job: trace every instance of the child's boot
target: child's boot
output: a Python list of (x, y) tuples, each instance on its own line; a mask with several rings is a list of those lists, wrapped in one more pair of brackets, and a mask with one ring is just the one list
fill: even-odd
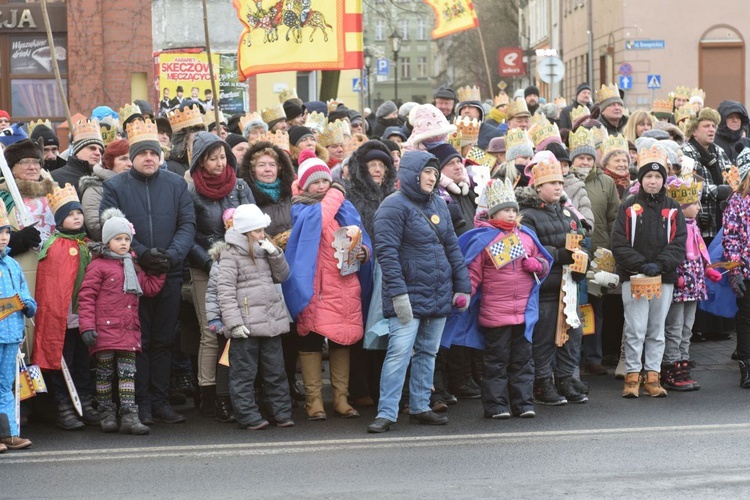
[(680, 361), (682, 369), (683, 378), (685, 382), (691, 385), (693, 390), (698, 390), (701, 388), (700, 384), (696, 380), (692, 379), (690, 368), (690, 361), (686, 360)]
[(65, 430), (82, 430), (85, 426), (84, 422), (79, 418), (72, 404), (70, 403), (64, 403), (59, 405), (58, 406), (58, 411), (56, 421), (57, 426)]
[(358, 412), (348, 403), (348, 390), (350, 363), (350, 349), (341, 347), (333, 348), (329, 347), (329, 360), (331, 384), (333, 388), (333, 398), (334, 411), (343, 418), (356, 418), (360, 416)]
[(640, 374), (637, 372), (633, 372), (625, 374), (625, 382), (623, 391), (622, 396), (625, 398), (637, 398), (639, 395), (639, 389), (641, 381)]
[(691, 384), (687, 382), (684, 376), (684, 372), (680, 361), (672, 363), (666, 363), (662, 364), (661, 383), (667, 389), (679, 391), (689, 391), (693, 389)]
[(102, 432), (107, 433), (113, 433), (118, 432), (119, 429), (117, 421), (115, 408), (113, 402), (108, 402), (106, 403), (100, 403), (99, 406), (101, 419), (100, 424)]
[(235, 416), (233, 412), (233, 408), (231, 403), (230, 396), (223, 395), (216, 395), (216, 420), (223, 423), (229, 423), (236, 422)]
[(92, 399), (88, 399), (81, 402), (83, 412), (82, 419), (85, 425), (94, 426), (100, 426), (101, 417), (98, 411), (92, 407)]
[(306, 401), (305, 408), (307, 415), (307, 419), (313, 421), (326, 420), (327, 417), (323, 407), (322, 393), (323, 381), (321, 372), (322, 366), (322, 352), (300, 352), (299, 355), (306, 395)]
[(667, 391), (660, 385), (659, 378), (659, 373), (655, 371), (647, 371), (646, 378), (643, 382), (643, 389), (652, 397), (667, 397)]
[(120, 415), (121, 419), (119, 432), (123, 434), (142, 435), (150, 434), (150, 428), (140, 422), (138, 414), (138, 409), (137, 405), (129, 405), (120, 407)]

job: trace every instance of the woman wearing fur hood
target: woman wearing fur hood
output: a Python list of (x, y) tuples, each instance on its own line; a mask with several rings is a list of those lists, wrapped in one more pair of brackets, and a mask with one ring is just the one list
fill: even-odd
[(354, 205), (361, 217), (364, 226), (368, 234), (374, 234), (374, 221), (375, 213), (383, 200), (395, 191), (397, 173), (393, 165), (392, 158), (386, 146), (374, 139), (366, 142), (355, 151), (349, 162), (349, 180), (346, 198)]

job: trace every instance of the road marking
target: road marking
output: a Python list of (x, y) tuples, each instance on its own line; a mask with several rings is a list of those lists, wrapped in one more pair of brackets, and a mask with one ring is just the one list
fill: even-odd
[(448, 436), (427, 436), (393, 437), (371, 436), (366, 438), (298, 441), (280, 441), (265, 443), (214, 444), (104, 449), (51, 451), (36, 452), (32, 450), (0, 456), (0, 463), (12, 464), (134, 459), (173, 457), (191, 458), (204, 457), (290, 454), (344, 450), (431, 447), (445, 445), (452, 446), (476, 444), (490, 444), (528, 440), (581, 438), (595, 436), (639, 434), (689, 433), (696, 434), (729, 431), (750, 431), (750, 423), (722, 424), (625, 428), (516, 432), (503, 434), (495, 433), (472, 434)]

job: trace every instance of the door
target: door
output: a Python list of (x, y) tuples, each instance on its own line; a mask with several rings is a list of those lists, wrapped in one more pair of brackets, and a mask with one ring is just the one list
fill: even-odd
[(729, 99), (745, 103), (745, 43), (731, 27), (720, 27), (709, 30), (700, 42), (699, 69), (699, 86), (706, 92), (706, 100), (705, 105), (715, 109), (721, 101)]

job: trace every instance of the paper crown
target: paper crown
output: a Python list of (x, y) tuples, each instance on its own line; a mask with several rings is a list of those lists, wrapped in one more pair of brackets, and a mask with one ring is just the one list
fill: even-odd
[(671, 114), (673, 110), (673, 103), (672, 99), (656, 99), (653, 103), (652, 108), (652, 112), (654, 115), (663, 114)]
[(706, 93), (701, 89), (699, 88), (693, 88), (691, 92), (691, 98), (694, 97), (698, 97), (703, 101), (705, 102)]
[(690, 87), (686, 86), (678, 86), (672, 94), (675, 98), (682, 98), (686, 100), (689, 100), (691, 96), (691, 91)]
[(558, 108), (562, 108), (566, 106), (567, 106), (567, 102), (565, 98), (560, 96), (554, 99), (554, 103)]
[(350, 124), (348, 120), (344, 120), (338, 119), (333, 123), (336, 125), (341, 128), (342, 132), (344, 136), (352, 137), (352, 134)]
[(259, 113), (255, 112), (251, 112), (253, 113), (248, 113), (241, 117), (239, 121), (241, 130), (244, 134), (245, 129), (247, 125), (254, 122), (259, 123), (263, 121)]
[(28, 135), (30, 138), (32, 134), (34, 129), (38, 126), (43, 125), (50, 129), (54, 131), (51, 121), (48, 119), (43, 120), (39, 119), (38, 121), (33, 121), (29, 122), (27, 129), (28, 131)]
[(493, 103), (494, 107), (496, 107), (504, 105), (508, 105), (510, 101), (509, 97), (507, 93), (503, 91), (502, 90), (499, 94), (494, 97)]
[(461, 135), (461, 146), (472, 144), (474, 144), (478, 141), (479, 131), (481, 124), (477, 119), (470, 119), (466, 116), (462, 117), (455, 117), (454, 124)]
[(106, 148), (111, 142), (117, 139), (117, 135), (118, 131), (116, 126), (113, 124), (107, 124), (101, 123), (101, 129), (102, 141)]
[(661, 298), (662, 288), (661, 275), (650, 277), (640, 274), (637, 275), (631, 276), (631, 294), (633, 298), (637, 300), (641, 298), (646, 298), (648, 301), (654, 297)]
[(278, 130), (274, 132), (266, 132), (265, 134), (261, 135), (257, 142), (261, 141), (265, 141), (269, 142), (278, 147), (284, 151), (289, 152), (290, 150), (290, 141), (289, 136), (287, 131), (282, 130)]
[(490, 209), (499, 205), (512, 204), (518, 204), (515, 196), (513, 184), (507, 176), (504, 180), (494, 179), (489, 182), (485, 188), (484, 195), (486, 206)]
[(167, 115), (173, 133), (184, 130), (189, 127), (204, 126), (203, 117), (198, 105), (195, 104), (191, 107), (186, 107), (182, 110), (178, 109), (169, 111)]
[(508, 120), (512, 119), (513, 117), (522, 115), (531, 116), (527, 105), (525, 99), (513, 99), (508, 106), (506, 111), (506, 115)]
[(735, 165), (731, 165), (729, 171), (721, 172), (725, 182), (735, 191), (737, 191), (742, 180), (739, 173), (739, 169)]
[(678, 124), (684, 120), (688, 120), (696, 115), (694, 108), (688, 103), (682, 106), (676, 110), (674, 114), (675, 122)]
[[(529, 130), (532, 142), (534, 143), (535, 148), (539, 150), (544, 149), (544, 146), (539, 146), (544, 143), (545, 147), (550, 142), (562, 142), (558, 126), (555, 124), (551, 123), (544, 117), (544, 119), (539, 121), (533, 126)], [(534, 115), (537, 116), (542, 116), (544, 115)]]
[(129, 103), (121, 107), (119, 111), (119, 116), (122, 123), (126, 123), (132, 116), (137, 115), (142, 116), (142, 112), (139, 106), (134, 103)]
[(79, 120), (74, 126), (73, 131), (73, 142), (78, 142), (84, 140), (91, 140), (102, 141), (101, 128), (98, 121), (94, 119), (92, 120)]
[(348, 142), (346, 152), (345, 151), (346, 156), (350, 156), (361, 146), (368, 141), (368, 137), (364, 134), (360, 133), (354, 133), (351, 140)]
[(573, 124), (579, 121), (579, 119), (590, 116), (591, 114), (590, 109), (586, 106), (580, 105), (571, 110), (570, 116), (571, 122)]
[(506, 134), (506, 142), (505, 140), (506, 151), (510, 151), (512, 147), (513, 148), (520, 145), (527, 144), (530, 146), (533, 146), (529, 137), (527, 131), (521, 128), (514, 128), (508, 130)]
[(323, 131), (319, 132), (318, 139), (318, 143), (325, 147), (335, 144), (344, 144), (344, 135), (342, 127), (337, 123), (342, 120), (336, 120), (335, 122), (327, 124), (327, 125)]
[(681, 205), (692, 204), (698, 202), (700, 199), (702, 194), (703, 182), (686, 182), (680, 179), (674, 179), (667, 187), (667, 192), (668, 196), (676, 201)]
[(588, 129), (584, 127), (580, 127), (574, 132), (570, 133), (568, 137), (570, 150), (573, 151), (579, 148), (588, 146), (595, 149), (595, 143), (594, 136), (592, 130)]
[(552, 182), (564, 182), (561, 165), (557, 160), (541, 160), (532, 167), (531, 171), (534, 186), (539, 186), (545, 183)]
[[(212, 110), (206, 113), (203, 117), (204, 123), (207, 129), (214, 124), (215, 120), (215, 112)], [(226, 124), (227, 121), (223, 113), (219, 110), (219, 120), (220, 124)]]
[(604, 126), (597, 127), (592, 127), (591, 129), (594, 139), (596, 148), (600, 148), (602, 143), (608, 136), (608, 132)]
[(126, 124), (126, 133), (128, 140), (128, 142), (131, 147), (137, 143), (148, 141), (152, 141), (159, 142), (158, 135), (158, 131), (156, 123), (149, 119), (144, 120), (135, 120)]
[(605, 85), (607, 84), (602, 84), (601, 88), (597, 92), (597, 102), (602, 102), (607, 99), (616, 98), (620, 97), (619, 91), (617, 85), (613, 84)]
[(619, 135), (611, 135), (604, 138), (600, 146), (601, 152), (603, 156), (611, 152), (618, 151), (627, 153), (629, 150), (628, 141), (623, 136)]
[(615, 259), (611, 250), (601, 247), (599, 247), (594, 253), (594, 258), (591, 265), (592, 269), (599, 271), (603, 271), (611, 273), (615, 273), (616, 264)]
[(0, 227), (2, 227), (11, 226), (11, 225), (6, 207), (5, 208), (5, 203), (0, 203)]
[(656, 163), (666, 167), (667, 163), (667, 159), (666, 152), (658, 145), (656, 144), (647, 149), (645, 147), (638, 152), (638, 165), (639, 169), (645, 165)]
[(55, 214), (60, 207), (70, 202), (80, 202), (79, 198), (75, 189), (71, 184), (67, 183), (65, 185), (62, 189), (56, 185), (53, 188), (53, 192), (46, 195), (50, 207)]
[(537, 128), (541, 126), (544, 126), (550, 122), (545, 115), (541, 113), (537, 113), (532, 116), (529, 123), (529, 130), (531, 134), (531, 128)]
[(293, 89), (286, 89), (282, 90), (279, 94), (279, 100), (282, 104), (286, 101), (293, 98), (298, 98), (297, 91), (296, 93), (296, 88), (291, 88)]
[(493, 168), (497, 161), (497, 157), (493, 155), (486, 152), (475, 145), (473, 145), (467, 154), (466, 157), (467, 160), (477, 165), (484, 166), (488, 167), (489, 169)]
[(447, 139), (447, 143), (454, 147), (455, 149), (460, 151), (462, 144), (462, 133), (457, 127), (456, 131), (448, 135)]
[(335, 99), (331, 99), (326, 102), (327, 109), (329, 113), (330, 113), (336, 110), (341, 103), (341, 101)]
[(457, 92), (458, 102), (473, 101), (481, 101), (481, 96), (479, 87), (477, 86), (469, 87), (471, 86), (466, 86), (458, 89)]
[(320, 133), (326, 129), (328, 124), (327, 117), (322, 113), (314, 111), (308, 114), (304, 126), (311, 129), (314, 132)]
[(283, 107), (280, 103), (276, 105), (262, 110), (261, 111), (262, 120), (267, 124), (269, 124), (275, 120), (286, 119), (286, 115), (284, 111)]

